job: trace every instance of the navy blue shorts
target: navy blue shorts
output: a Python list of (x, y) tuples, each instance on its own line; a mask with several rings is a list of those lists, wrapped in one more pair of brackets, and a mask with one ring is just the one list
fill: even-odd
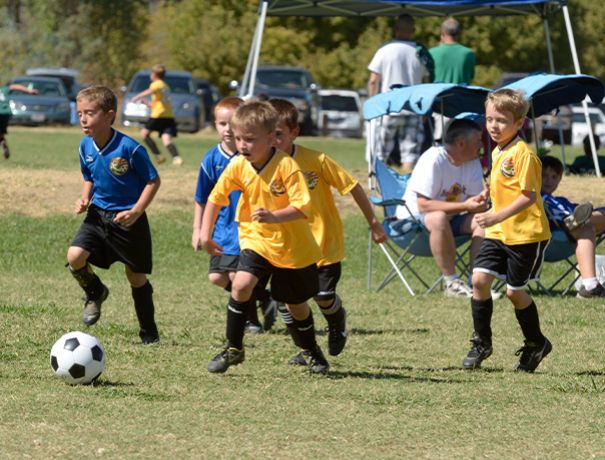
[(91, 204), (88, 209), (87, 215), (70, 245), (78, 247), (90, 252), (88, 262), (100, 268), (107, 269), (115, 262), (119, 261), (125, 264), (135, 273), (152, 274), (152, 248), (150, 228), (146, 214), (142, 214), (130, 228), (112, 221), (118, 212), (110, 211), (105, 211)]
[(482, 243), (478, 254), (474, 261), (473, 271), (488, 273), (507, 282), (507, 288), (514, 290), (525, 289), (530, 281), (538, 281), (544, 258), (544, 254), (550, 240), (533, 243), (514, 245), (506, 245), (501, 240), (484, 239)]
[(252, 274), (260, 280), (266, 279), (271, 275), (271, 297), (275, 300), (289, 304), (300, 304), (315, 296), (319, 290), (319, 283), (316, 263), (303, 268), (293, 269), (282, 268), (276, 267), (257, 253), (248, 249), (246, 249), (241, 252), (239, 259), (238, 271), (244, 271)]

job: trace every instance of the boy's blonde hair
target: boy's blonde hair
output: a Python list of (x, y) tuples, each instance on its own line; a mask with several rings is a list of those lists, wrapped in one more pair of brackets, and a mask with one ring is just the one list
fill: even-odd
[(298, 111), (294, 105), (289, 101), (285, 99), (276, 98), (268, 101), (274, 107), (278, 114), (278, 122), (284, 122), (287, 127), (291, 130), (297, 129), (298, 125)]
[(275, 132), (278, 119), (278, 113), (269, 102), (253, 100), (244, 103), (237, 109), (231, 120), (232, 129), (241, 129), (254, 128), (263, 130), (267, 133)]
[(506, 111), (512, 113), (515, 121), (520, 120), (525, 118), (529, 109), (529, 101), (525, 100), (523, 91), (505, 88), (497, 90), (488, 94), (485, 103), (486, 108), (488, 104), (492, 104), (497, 111), (502, 112)]
[(166, 67), (162, 65), (158, 64), (156, 64), (151, 68), (151, 72), (155, 74), (159, 79), (163, 79), (165, 75), (166, 71)]
[(242, 98), (234, 96), (229, 96), (222, 99), (215, 105), (214, 109), (214, 113), (215, 117), (219, 109), (228, 109), (235, 110), (245, 102)]
[(113, 91), (107, 87), (99, 85), (92, 85), (81, 90), (76, 97), (76, 101), (85, 100), (91, 101), (97, 103), (104, 112), (114, 111), (114, 116), (112, 120), (113, 125), (117, 111), (117, 97)]

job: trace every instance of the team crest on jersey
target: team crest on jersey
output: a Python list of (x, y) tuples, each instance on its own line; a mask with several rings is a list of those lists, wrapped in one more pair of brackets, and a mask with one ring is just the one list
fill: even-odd
[(272, 182), (271, 181), (270, 190), (273, 195), (279, 196), (284, 194), (286, 190), (285, 191), (285, 187), (281, 178), (280, 178)]
[(446, 193), (446, 201), (451, 202), (455, 202), (459, 201), (460, 198), (465, 190), (459, 183), (455, 183), (455, 184), (451, 186), (449, 190)]
[(512, 159), (513, 158), (507, 157), (502, 162), (500, 167), (500, 171), (505, 177), (509, 178), (515, 176), (514, 163)]
[(309, 190), (314, 190), (317, 185), (319, 181), (319, 178), (316, 172), (312, 171), (308, 171), (303, 173), (308, 186)]
[(120, 157), (116, 157), (110, 161), (109, 168), (112, 173), (117, 176), (121, 176), (127, 173), (129, 169), (128, 161), (124, 158)]

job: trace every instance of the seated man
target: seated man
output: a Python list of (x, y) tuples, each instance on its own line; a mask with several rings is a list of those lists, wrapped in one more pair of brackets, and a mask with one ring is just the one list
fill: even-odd
[(478, 158), (482, 146), (480, 126), (472, 121), (464, 119), (452, 119), (447, 125), (443, 139), (445, 145), (431, 147), (421, 155), (414, 169), (403, 197), (407, 206), (398, 206), (396, 214), (398, 219), (409, 219), (411, 214), (424, 224), (430, 234), (429, 241), (431, 250), (437, 264), (446, 281), (445, 295), (472, 297), (472, 291), (467, 284), (459, 278), (455, 271), (455, 259), (456, 253), (454, 236), (465, 234), (471, 234), (470, 260), (471, 264), (483, 240), (484, 232), (475, 222), (474, 214), (486, 210), (488, 193), (483, 184), (482, 168)]
[[(570, 167), (570, 171), (575, 174), (585, 174), (594, 175), (596, 171), (595, 170), (594, 160), (592, 154), (589, 137), (587, 134), (583, 140), (583, 146), (584, 156), (580, 156), (576, 157)], [(605, 156), (601, 155), (597, 155), (600, 172), (605, 172)], [(595, 134), (594, 137), (596, 151), (600, 150), (601, 144), (599, 136)]]
[(578, 292), (578, 296), (583, 298), (598, 297), (605, 297), (605, 289), (599, 282), (596, 276), (595, 261), (595, 247), (596, 235), (605, 231), (605, 208), (600, 208), (593, 211), (591, 203), (576, 204), (561, 196), (553, 196), (563, 176), (563, 164), (557, 158), (545, 155), (542, 159), (542, 188), (541, 193), (546, 211), (552, 228), (558, 228), (567, 229), (577, 243), (575, 253), (582, 284)]

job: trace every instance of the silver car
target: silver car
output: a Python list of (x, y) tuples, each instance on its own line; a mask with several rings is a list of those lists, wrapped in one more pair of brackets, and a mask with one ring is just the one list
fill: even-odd
[[(171, 92), (170, 98), (178, 131), (195, 132), (204, 127), (204, 109), (201, 97), (203, 92), (197, 88), (191, 73), (182, 71), (167, 71), (164, 80), (170, 88)], [(135, 102), (129, 102), (135, 95), (149, 88), (150, 82), (150, 71), (139, 71), (132, 78), (127, 88), (123, 88), (125, 92), (121, 109), (121, 121), (124, 126), (142, 126), (149, 118), (150, 110), (148, 106), (139, 101)]]
[(10, 122), (12, 124), (32, 125), (30, 126), (49, 124), (70, 124), (70, 102), (67, 91), (63, 83), (59, 78), (47, 77), (24, 76), (15, 78), (10, 83), (16, 83), (38, 91), (38, 94), (33, 95), (14, 90), (10, 92), (9, 98), (12, 114)]

